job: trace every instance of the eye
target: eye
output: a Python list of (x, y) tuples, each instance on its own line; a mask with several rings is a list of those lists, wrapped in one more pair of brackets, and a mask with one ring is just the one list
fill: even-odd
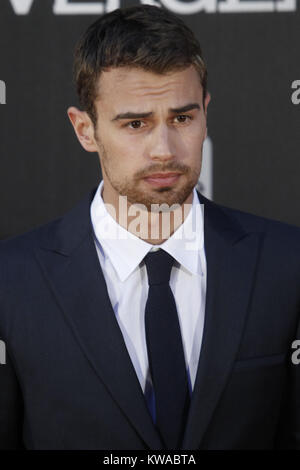
[(187, 122), (188, 121), (192, 120), (192, 117), (188, 115), (179, 115), (174, 118), (177, 119), (179, 123), (183, 124)]
[(133, 120), (135, 121), (131, 121), (125, 125), (127, 126), (125, 127), (128, 127), (134, 129), (138, 129), (142, 127), (142, 121), (140, 120)]

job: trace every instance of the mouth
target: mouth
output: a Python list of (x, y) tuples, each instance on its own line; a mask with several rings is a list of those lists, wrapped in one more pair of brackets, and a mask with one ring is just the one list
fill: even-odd
[(168, 173), (156, 173), (148, 176), (143, 179), (148, 183), (153, 186), (159, 187), (172, 185), (178, 181), (181, 175), (181, 173), (170, 172)]

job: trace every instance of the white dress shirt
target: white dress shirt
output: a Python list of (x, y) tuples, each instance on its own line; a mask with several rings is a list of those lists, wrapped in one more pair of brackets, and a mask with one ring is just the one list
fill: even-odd
[(148, 252), (162, 248), (175, 258), (170, 277), (170, 286), (174, 296), (178, 313), (190, 390), (194, 387), (202, 340), (205, 309), (206, 287), (206, 260), (204, 246), (204, 232), (202, 207), (194, 187), (192, 207), (184, 221), (170, 237), (160, 245), (152, 245), (123, 228), (109, 213), (102, 198), (103, 181), (101, 181), (92, 202), (90, 210), (97, 252), (106, 283), (111, 303), (139, 382), (144, 393), (152, 386), (149, 370), (144, 322), (145, 307), (148, 294), (148, 280), (146, 266), (142, 261)]

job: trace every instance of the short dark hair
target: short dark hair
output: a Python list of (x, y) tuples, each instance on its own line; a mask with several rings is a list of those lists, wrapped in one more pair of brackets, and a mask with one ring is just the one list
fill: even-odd
[(95, 101), (98, 95), (97, 83), (101, 72), (111, 67), (132, 66), (156, 73), (162, 74), (170, 71), (183, 69), (193, 64), (198, 72), (203, 90), (203, 103), (207, 92), (207, 71), (200, 46), (194, 34), (179, 17), (169, 11), (162, 8), (148, 5), (141, 5), (132, 7), (117, 9), (101, 17), (91, 25), (82, 36), (78, 42), (75, 49), (73, 74), (80, 104), (89, 115), (95, 127), (97, 120)]

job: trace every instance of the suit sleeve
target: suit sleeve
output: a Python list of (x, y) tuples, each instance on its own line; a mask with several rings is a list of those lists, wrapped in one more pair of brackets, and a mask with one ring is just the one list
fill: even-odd
[(1, 342), (2, 349), (0, 371), (0, 450), (11, 450), (24, 449), (24, 446), (22, 442), (23, 407), (23, 402), (20, 388), (13, 366), (10, 356), (6, 348), (5, 349), (5, 359), (3, 355), (3, 346), (5, 343)]
[[(275, 449), (289, 449), (300, 450), (300, 365), (299, 358), (300, 360), (299, 345), (297, 355), (299, 364), (292, 360), (292, 356), (295, 351), (291, 346), (291, 353), (289, 357), (286, 388), (283, 401), (283, 406), (279, 422), (278, 430), (275, 441)], [(299, 319), (295, 338), (293, 340), (300, 340), (300, 321)]]

